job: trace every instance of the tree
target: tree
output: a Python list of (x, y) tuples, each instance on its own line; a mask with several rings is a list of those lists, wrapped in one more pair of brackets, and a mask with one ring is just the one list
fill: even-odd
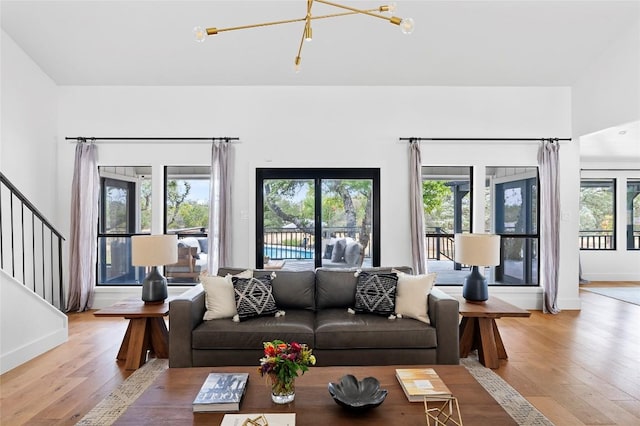
[(149, 179), (143, 179), (141, 183), (140, 190), (140, 208), (141, 220), (140, 227), (142, 232), (149, 231), (150, 233), (151, 225), (151, 180)]
[[(347, 227), (349, 237), (356, 237), (356, 229), (360, 229), (358, 240), (364, 249), (368, 246), (371, 229), (371, 182), (367, 180), (352, 180), (329, 179), (323, 180), (322, 209), (323, 227)], [(312, 233), (314, 225), (315, 197), (312, 180), (277, 179), (264, 181), (264, 227), (277, 224), (279, 228), (288, 223), (292, 223), (299, 229)]]
[(169, 180), (167, 183), (167, 198), (166, 202), (167, 214), (167, 228), (180, 228), (185, 227), (185, 223), (177, 224), (179, 216), (180, 206), (184, 203), (190, 192), (191, 186), (189, 182), (181, 179), (179, 183), (177, 180)]
[(595, 231), (600, 230), (613, 231), (613, 195), (612, 188), (608, 186), (592, 187), (588, 187), (582, 186), (580, 193), (580, 231)]

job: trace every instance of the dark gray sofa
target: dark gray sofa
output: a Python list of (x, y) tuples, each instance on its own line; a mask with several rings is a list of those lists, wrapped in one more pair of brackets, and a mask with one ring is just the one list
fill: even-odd
[[(357, 279), (353, 270), (327, 269), (319, 268), (315, 271), (278, 271), (272, 282), (273, 294), (278, 308), (285, 311), (287, 315), (251, 318), (238, 323), (228, 319), (203, 320), (205, 309), (205, 294), (201, 284), (170, 301), (169, 324), (169, 367), (185, 367), (243, 365), (257, 365), (263, 354), (263, 342), (277, 339), (307, 343), (313, 350), (319, 365), (455, 364), (459, 364), (458, 301), (435, 287), (428, 298), (430, 325), (413, 319), (394, 319), (372, 314), (349, 314), (347, 308), (354, 306)], [(240, 273), (243, 269), (231, 268), (220, 268), (219, 275)], [(390, 271), (390, 268), (363, 268), (364, 271)], [(269, 274), (273, 271), (255, 270), (254, 276)], [(410, 273), (412, 269), (404, 267), (397, 269)]]

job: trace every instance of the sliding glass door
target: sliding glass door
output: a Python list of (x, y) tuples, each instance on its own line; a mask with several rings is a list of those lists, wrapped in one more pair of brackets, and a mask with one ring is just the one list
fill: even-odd
[(311, 270), (318, 267), (348, 268), (379, 265), (379, 169), (258, 169), (256, 176), (256, 218), (256, 267), (260, 268), (300, 270)]

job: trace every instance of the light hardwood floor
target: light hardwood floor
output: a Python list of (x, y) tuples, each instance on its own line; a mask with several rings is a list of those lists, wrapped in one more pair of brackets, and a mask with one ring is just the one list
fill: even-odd
[[(581, 290), (582, 311), (564, 311), (557, 315), (547, 315), (535, 310), (530, 318), (502, 318), (498, 323), (510, 360), (501, 362), (498, 373), (557, 425), (640, 425), (640, 306), (627, 303)], [(91, 313), (69, 314), (69, 341), (62, 345), (0, 376), (0, 425), (72, 425), (123, 381), (130, 374), (115, 359), (127, 322), (117, 318), (95, 318)], [(611, 285), (606, 283), (590, 283), (591, 286)], [(640, 285), (630, 282), (625, 285)]]

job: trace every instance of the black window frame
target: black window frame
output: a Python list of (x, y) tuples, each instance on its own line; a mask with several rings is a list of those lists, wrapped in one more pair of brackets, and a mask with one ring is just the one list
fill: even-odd
[[(493, 202), (495, 209), (495, 217), (492, 218), (494, 226), (494, 233), (501, 237), (500, 264), (495, 267), (495, 282), (488, 285), (499, 286), (540, 286), (540, 213), (541, 209), (539, 168), (535, 167), (537, 176), (494, 184), (494, 197)], [(503, 194), (505, 189), (520, 187), (525, 189), (523, 201), (523, 210), (527, 216), (525, 220), (525, 232), (504, 232), (504, 206), (501, 202), (501, 208), (497, 208), (497, 200), (498, 186)], [(535, 281), (533, 275), (533, 262), (523, 262), (523, 269), (524, 283), (518, 283), (510, 282), (505, 272), (505, 239), (515, 239), (524, 240), (525, 253), (523, 259), (532, 258), (534, 249), (531, 242), (536, 241), (538, 253), (537, 257), (536, 274)], [(532, 188), (535, 184), (535, 193), (536, 201), (535, 226), (533, 226), (531, 210), (533, 203), (534, 192)], [(493, 166), (497, 168), (505, 168), (505, 166)], [(497, 226), (500, 218), (501, 227)]]
[[(373, 267), (380, 266), (380, 168), (256, 168), (256, 225), (255, 229), (256, 235), (255, 260), (257, 269), (264, 267), (264, 260), (262, 249), (264, 242), (264, 205), (263, 182), (270, 179), (299, 179), (314, 180), (315, 194), (322, 194), (321, 181), (329, 179), (372, 179), (372, 249), (371, 258)], [(322, 230), (321, 215), (321, 197), (315, 196), (315, 216), (314, 231), (315, 235), (321, 235)], [(314, 249), (314, 260), (315, 268), (322, 266), (322, 252), (321, 239), (317, 237)]]
[[(581, 231), (580, 218), (578, 219), (579, 231), (579, 249), (582, 251), (617, 251), (617, 230), (618, 226), (617, 215), (617, 186), (618, 180), (615, 178), (580, 178), (580, 192), (582, 191), (583, 186), (583, 182), (588, 182), (592, 184), (604, 183), (611, 184), (612, 188), (612, 212), (613, 228), (612, 230), (610, 247), (606, 248), (606, 235), (605, 238), (605, 245), (604, 249), (598, 239), (598, 247), (589, 248), (584, 246), (583, 242), (586, 241), (588, 246), (589, 236), (582, 237), (582, 232), (588, 232), (586, 231)], [(582, 198), (580, 194), (579, 204), (582, 205)], [(594, 236), (593, 242), (596, 241)]]

